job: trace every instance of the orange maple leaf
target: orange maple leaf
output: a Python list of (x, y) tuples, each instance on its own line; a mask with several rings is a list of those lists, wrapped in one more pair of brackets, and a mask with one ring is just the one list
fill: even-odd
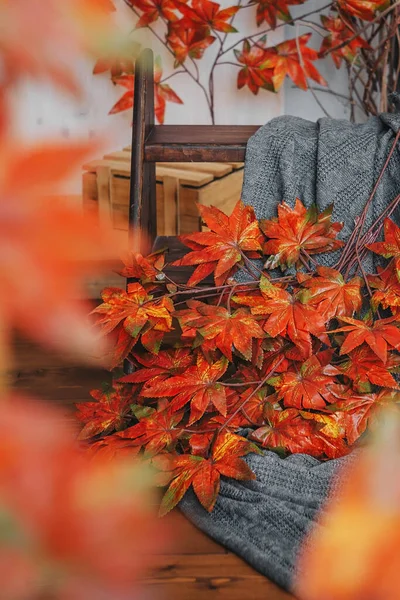
[(76, 301), (82, 294), (83, 280), (104, 259), (118, 256), (118, 247), (112, 248), (113, 239), (99, 230), (97, 219), (82, 215), (81, 208), (68, 205), (61, 197), (55, 197), (65, 178), (80, 167), (94, 147), (89, 144), (65, 144), (57, 143), (18, 148), (4, 139), (0, 149), (1, 166), (0, 175), (0, 208), (2, 215), (0, 226), (0, 251), (2, 258), (0, 269), (1, 289), (0, 302), (3, 325), (16, 328), (44, 343), (64, 347), (76, 351), (86, 359), (99, 349), (99, 338), (87, 326), (88, 306)]
[(250, 306), (252, 314), (268, 316), (263, 328), (272, 338), (281, 335), (287, 335), (292, 342), (297, 346), (303, 357), (310, 357), (312, 351), (311, 334), (329, 344), (328, 337), (325, 332), (326, 318), (312, 306), (302, 300), (301, 294), (295, 297), (287, 291), (274, 285), (270, 280), (263, 276), (260, 282), (261, 297), (255, 295), (233, 297), (236, 303)]
[(337, 317), (344, 316), (352, 316), (355, 312), (361, 310), (362, 302), (361, 290), (364, 284), (363, 280), (359, 277), (355, 277), (346, 282), (339, 271), (326, 267), (318, 266), (316, 269), (318, 276), (311, 277), (304, 280), (301, 285), (309, 290), (311, 294), (309, 304), (313, 305), (326, 316), (327, 320)]
[[(160, 57), (156, 57), (154, 65), (154, 83), (155, 105), (155, 115), (159, 123), (163, 124), (165, 115), (166, 101), (182, 104), (183, 102), (177, 94), (172, 89), (168, 84), (162, 82), (162, 70)], [(134, 100), (134, 75), (123, 75), (113, 79), (113, 82), (124, 87), (128, 90), (114, 105), (110, 110), (109, 114), (115, 114), (132, 108)]]
[(340, 348), (340, 354), (348, 354), (357, 347), (365, 342), (384, 364), (387, 360), (388, 348), (393, 349), (400, 349), (400, 328), (393, 323), (396, 317), (391, 317), (374, 321), (367, 319), (362, 321), (348, 317), (340, 316), (339, 320), (343, 321), (349, 325), (331, 331), (328, 333), (345, 332), (349, 332)]
[(230, 217), (226, 216), (223, 212), (212, 206), (198, 205), (199, 213), (211, 231), (181, 236), (182, 242), (193, 250), (178, 261), (172, 264), (180, 266), (198, 265), (188, 282), (188, 285), (195, 285), (213, 272), (216, 285), (222, 285), (226, 280), (244, 261), (248, 257), (253, 258), (258, 256), (261, 251), (261, 243), (263, 239), (253, 208), (249, 206), (245, 206), (242, 201), (238, 201)]
[(179, 10), (186, 18), (190, 23), (199, 24), (215, 31), (219, 31), (224, 33), (237, 32), (235, 28), (227, 22), (231, 17), (237, 13), (240, 7), (238, 6), (233, 6), (220, 10), (220, 4), (209, 0), (192, 0), (191, 7), (184, 3), (175, 0), (175, 4)]
[(299, 263), (301, 255), (307, 260), (308, 256), (326, 252), (331, 252), (341, 247), (345, 243), (335, 238), (341, 230), (344, 224), (331, 221), (333, 205), (329, 206), (324, 212), (318, 213), (314, 204), (307, 210), (300, 200), (296, 199), (294, 209), (282, 201), (278, 206), (278, 218), (260, 221), (260, 227), (268, 239), (263, 248), (263, 253), (270, 256), (266, 263), (266, 268), (275, 268), (279, 266), (283, 269)]
[(362, 20), (370, 21), (374, 20), (378, 13), (382, 11), (390, 5), (390, 0), (338, 0), (338, 5), (342, 11), (352, 17), (356, 17)]
[(306, 361), (300, 365), (295, 364), (285, 373), (271, 379), (270, 382), (277, 392), (278, 398), (283, 400), (283, 404), (287, 407), (313, 409), (324, 409), (327, 403), (335, 403), (336, 399), (330, 388), (336, 382), (335, 378), (339, 373), (338, 369), (329, 364), (332, 354), (329, 352), (317, 355), (313, 355)]
[(219, 492), (221, 475), (240, 480), (254, 479), (255, 476), (242, 457), (252, 452), (262, 454), (255, 444), (251, 443), (247, 439), (229, 432), (223, 432), (217, 437), (212, 449), (211, 457), (207, 459), (196, 455), (184, 455), (175, 457), (173, 464), (175, 470), (173, 479), (163, 498), (160, 508), (160, 515), (164, 515), (174, 508), (182, 498), (191, 485), (195, 493), (204, 508), (211, 513), (213, 509)]
[(168, 32), (167, 41), (175, 56), (175, 67), (184, 63), (187, 57), (194, 59), (201, 59), (205, 50), (217, 39), (213, 36), (209, 35), (209, 27), (198, 24), (194, 27), (189, 27), (186, 19), (182, 19), (178, 21), (168, 24)]
[(385, 238), (384, 242), (378, 242), (368, 245), (367, 244), (368, 249), (386, 258), (393, 258), (396, 272), (398, 280), (400, 281), (400, 228), (390, 219), (385, 219), (384, 224), (384, 232)]
[(260, 88), (266, 89), (270, 91), (274, 91), (273, 81), (272, 83), (273, 70), (265, 68), (262, 65), (267, 55), (265, 48), (265, 39), (263, 38), (251, 46), (249, 40), (244, 40), (242, 51), (234, 50), (236, 58), (239, 63), (245, 65), (239, 71), (237, 79), (237, 87), (240, 89), (247, 85), (253, 94), (257, 95)]
[[(172, 318), (173, 304), (170, 298), (165, 296), (155, 299), (147, 293), (141, 284), (137, 283), (128, 284), (127, 291), (117, 288), (106, 288), (102, 293), (103, 303), (93, 310), (92, 314), (98, 315), (97, 322), (101, 327), (104, 334), (108, 334), (116, 330), (118, 334), (122, 329), (122, 344), (127, 337), (131, 342), (127, 344), (127, 350), (125, 356), (140, 339), (144, 347), (151, 352), (157, 354), (165, 332), (172, 331)], [(120, 354), (113, 359), (120, 359)]]
[(378, 266), (377, 269), (377, 275), (367, 275), (368, 282), (373, 291), (371, 302), (372, 310), (376, 310), (380, 304), (385, 309), (390, 308), (393, 314), (397, 314), (400, 308), (400, 283), (394, 268), (394, 263), (392, 262), (385, 268)]
[(111, 388), (103, 390), (91, 390), (90, 395), (97, 401), (93, 402), (82, 402), (76, 405), (77, 409), (76, 418), (81, 422), (85, 424), (79, 435), (79, 439), (85, 439), (93, 437), (100, 434), (106, 435), (114, 431), (118, 431), (126, 427), (130, 419), (129, 415), (133, 398), (133, 391), (130, 387), (115, 383)]
[(199, 420), (204, 414), (210, 405), (216, 408), (225, 417), (227, 413), (226, 388), (218, 382), (228, 368), (228, 360), (224, 357), (210, 365), (200, 352), (197, 356), (196, 365), (188, 368), (183, 374), (174, 376), (164, 381), (144, 386), (141, 392), (141, 396), (148, 398), (174, 397), (171, 403), (171, 408), (176, 411), (190, 402), (191, 408), (189, 423), (191, 424)]
[(195, 334), (197, 332), (206, 340), (212, 340), (215, 346), (232, 362), (232, 350), (236, 349), (249, 361), (252, 355), (252, 338), (264, 338), (265, 334), (249, 311), (245, 309), (240, 309), (230, 312), (225, 307), (212, 306), (199, 302), (195, 302), (188, 301), (189, 309), (178, 311), (175, 315), (180, 322), (184, 336), (189, 330), (193, 329)]
[(289, 23), (292, 19), (289, 10), (289, 5), (296, 5), (303, 4), (305, 0), (259, 0), (257, 3), (257, 9), (256, 16), (257, 26), (260, 26), (264, 21), (268, 23), (272, 29), (275, 29), (278, 19)]
[[(370, 49), (368, 42), (360, 36), (354, 37), (354, 30), (347, 25), (340, 16), (334, 17), (329, 17), (322, 14), (321, 19), (323, 26), (327, 31), (328, 35), (324, 37), (320, 50), (320, 56), (323, 57), (330, 54), (337, 68), (341, 66), (343, 59), (347, 62), (352, 64), (361, 48)], [(348, 42), (343, 46), (343, 42)]]
[(304, 90), (308, 90), (308, 85), (307, 78), (311, 78), (321, 85), (327, 85), (325, 80), (312, 63), (319, 58), (317, 51), (306, 46), (312, 34), (308, 32), (297, 39), (285, 41), (270, 49), (270, 53), (262, 65), (264, 68), (273, 69), (274, 73), (272, 80), (276, 91), (280, 90), (287, 74), (297, 86)]

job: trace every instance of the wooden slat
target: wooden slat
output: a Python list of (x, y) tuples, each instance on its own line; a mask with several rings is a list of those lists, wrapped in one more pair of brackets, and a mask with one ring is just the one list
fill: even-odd
[(190, 171), (177, 169), (169, 167), (160, 167), (157, 163), (156, 168), (156, 177), (157, 181), (163, 180), (166, 177), (172, 177), (179, 180), (180, 184), (185, 185), (196, 187), (200, 187), (209, 183), (214, 179), (213, 175), (209, 173), (203, 173), (195, 171)]
[(157, 163), (157, 166), (164, 167), (169, 167), (178, 168), (181, 170), (187, 170), (212, 174), (216, 178), (222, 177), (227, 174), (232, 172), (233, 166), (229, 164), (223, 163), (213, 163), (209, 162), (199, 163), (189, 162), (169, 163), (165, 162), (163, 163)]
[(145, 160), (152, 162), (191, 162), (244, 162), (246, 145), (250, 136), (258, 130), (258, 126), (196, 126), (163, 125), (154, 126), (145, 142)]
[[(215, 179), (211, 173), (203, 173), (195, 171), (181, 170), (174, 167), (159, 167), (157, 164), (156, 169), (156, 177), (157, 181), (162, 181), (165, 176), (178, 178), (182, 185), (187, 185), (195, 187), (200, 187), (209, 183)], [(115, 161), (102, 159), (91, 161), (83, 165), (83, 169), (90, 172), (96, 171), (98, 173), (100, 169), (109, 168), (113, 174), (129, 177), (131, 173), (131, 167), (129, 163), (122, 161)]]
[[(174, 162), (172, 167), (170, 162), (162, 162), (157, 165), (161, 167), (178, 168), (176, 169), (208, 173), (214, 175), (214, 177), (221, 177), (239, 168), (243, 168), (243, 163), (228, 163), (206, 162), (197, 163), (193, 162)], [(131, 157), (131, 147), (129, 146), (124, 149), (125, 150), (112, 152), (104, 155), (103, 159), (105, 160), (129, 162)]]
[(102, 157), (106, 160), (130, 162), (131, 158), (131, 152), (129, 148), (129, 151), (121, 150), (123, 151), (115, 151), (107, 154)]

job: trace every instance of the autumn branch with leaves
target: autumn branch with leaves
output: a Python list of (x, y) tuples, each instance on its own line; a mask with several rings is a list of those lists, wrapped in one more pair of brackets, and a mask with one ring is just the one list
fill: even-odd
[[(365, 215), (373, 199), (375, 187), (347, 243), (337, 239), (343, 224), (332, 221), (332, 205), (320, 214), (314, 205), (307, 209), (298, 198), (293, 208), (283, 202), (277, 206), (277, 218), (257, 221), (253, 208), (239, 201), (229, 217), (213, 206), (198, 206), (206, 230), (181, 237), (189, 252), (169, 266), (162, 251), (145, 257), (133, 253), (127, 257), (121, 274), (130, 281), (126, 291), (112, 287), (103, 291), (102, 303), (92, 312), (96, 322), (113, 346), (111, 366), (117, 369), (113, 389), (93, 391), (94, 402), (79, 405), (78, 417), (84, 425), (81, 434), (95, 455), (142, 454), (160, 471), (160, 484), (169, 485), (161, 505), (161, 515), (174, 508), (191, 485), (203, 506), (211, 512), (218, 496), (221, 475), (238, 479), (254, 478), (242, 457), (265, 448), (285, 455), (302, 452), (323, 460), (345, 456), (373, 424), (380, 408), (399, 402), (398, 384), (394, 375), (400, 370), (400, 228), (389, 218), (400, 202), (397, 196), (368, 229), (364, 230)], [(366, 274), (362, 263), (368, 252), (388, 260), (373, 273)], [(173, 267), (192, 270), (186, 285), (173, 282)], [(330, 268), (318, 262), (318, 255), (337, 252), (338, 262)], [(131, 373), (122, 374), (122, 361), (128, 361)], [(383, 227), (385, 241), (376, 241)]]
[[(306, 5), (306, 0), (252, 0), (246, 4), (239, 0), (237, 4), (224, 9), (216, 2), (209, 0), (123, 0), (125, 5), (133, 12), (136, 22), (132, 35), (140, 28), (147, 28), (153, 37), (164, 47), (166, 55), (173, 58), (174, 71), (163, 78), (160, 55), (156, 58), (155, 75), (155, 114), (159, 123), (164, 123), (166, 102), (183, 103), (167, 82), (179, 74), (184, 74), (197, 86), (207, 105), (211, 122), (215, 123), (215, 79), (219, 68), (229, 65), (237, 68), (237, 89), (248, 87), (255, 96), (262, 90), (278, 93), (287, 77), (297, 87), (312, 94), (323, 112), (328, 116), (322, 98), (326, 92), (338, 98), (350, 107), (352, 121), (359, 115), (375, 115), (391, 108), (388, 95), (399, 88), (399, 44), (400, 2), (396, 0), (336, 0), (307, 11), (295, 18), (290, 14), (290, 5)], [(111, 115), (131, 108), (133, 104), (134, 64), (140, 48), (135, 39), (131, 45), (131, 58), (106, 56), (99, 59), (94, 66), (94, 74), (109, 72), (113, 83), (127, 90), (111, 109)], [(315, 65), (316, 60), (332, 59), (337, 68), (345, 67), (348, 78), (348, 95), (336, 92), (322, 76)], [(254, 11), (254, 21), (259, 30), (232, 43), (229, 35), (239, 31), (233, 26), (236, 15), (243, 10)], [(292, 38), (276, 45), (268, 45), (268, 34), (284, 26), (291, 25), (294, 33)], [(203, 67), (201, 60), (210, 47), (219, 46), (210, 67)], [(320, 38), (319, 49), (309, 46), (313, 32)], [(306, 29), (306, 33), (300, 34), (300, 26)], [(160, 23), (165, 30), (160, 33)]]

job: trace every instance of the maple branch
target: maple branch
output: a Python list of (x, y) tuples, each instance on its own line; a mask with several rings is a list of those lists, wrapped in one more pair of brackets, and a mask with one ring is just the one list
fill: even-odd
[(179, 74), (184, 74), (187, 72), (184, 70), (177, 70), (179, 71), (175, 71), (171, 74), (163, 78), (160, 82), (161, 83), (163, 83), (167, 81), (175, 76)]
[[(353, 41), (363, 33), (390, 13), (397, 7), (400, 6), (400, 0), (397, 0), (397, 2), (378, 14), (373, 20), (367, 23), (363, 26), (357, 29), (353, 36), (352, 36), (343, 42), (327, 50), (321, 54), (321, 58), (323, 58), (331, 53), (341, 49)], [(341, 12), (342, 20), (343, 16)]]
[(258, 32), (249, 36), (242, 38), (229, 47), (224, 50), (221, 54), (221, 56), (232, 50), (238, 46), (239, 44), (243, 44), (244, 41), (258, 37), (261, 37), (276, 30), (286, 26), (295, 24), (299, 20), (303, 20), (307, 17), (321, 12), (329, 8), (331, 8), (334, 2), (330, 2), (323, 6), (312, 10), (288, 21), (277, 24), (275, 28), (270, 27), (264, 30)]
[[(341, 260), (333, 267), (341, 272), (348, 265), (354, 252), (357, 253), (361, 245), (360, 244), (363, 229), (368, 211), (371, 204), (382, 179), (387, 169), (393, 154), (400, 138), (400, 129), (396, 135), (388, 155), (382, 168), (378, 178), (367, 201), (361, 214), (357, 220), (356, 225), (347, 243), (342, 252)], [(346, 277), (350, 270), (347, 268)], [(375, 225), (380, 218), (380, 216), (374, 224)]]
[[(220, 428), (218, 431), (218, 435), (224, 430), (233, 419), (242, 409), (253, 396), (264, 386), (266, 382), (274, 373), (283, 361), (285, 357), (282, 357), (270, 370), (257, 386), (250, 394), (230, 416), (227, 420)], [(281, 352), (281, 349), (270, 355), (272, 356)]]
[[(193, 74), (186, 66), (183, 62), (181, 66), (186, 74), (190, 76), (193, 81), (201, 88), (206, 99), (208, 107), (211, 111), (210, 100), (208, 96), (207, 91), (203, 84)], [(145, 25), (160, 42), (175, 59), (174, 53), (167, 43), (150, 24)], [(136, 16), (140, 18), (140, 14), (135, 7), (131, 4), (130, 0), (122, 0), (132, 11)]]

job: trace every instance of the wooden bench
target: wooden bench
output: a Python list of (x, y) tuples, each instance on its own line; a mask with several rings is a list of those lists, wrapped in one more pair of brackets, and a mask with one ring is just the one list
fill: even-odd
[[(136, 62), (135, 73), (132, 143), (130, 203), (129, 225), (131, 234), (137, 236), (139, 230), (143, 232), (140, 248), (145, 253), (161, 247), (167, 247), (167, 261), (172, 254), (174, 260), (182, 256), (185, 250), (174, 236), (157, 238), (156, 191), (155, 162), (244, 162), (247, 141), (257, 130), (259, 126), (219, 125), (206, 126), (202, 125), (154, 125), (154, 80), (153, 76), (154, 64), (152, 50), (145, 49)], [(181, 280), (185, 278), (185, 270), (179, 276)]]

